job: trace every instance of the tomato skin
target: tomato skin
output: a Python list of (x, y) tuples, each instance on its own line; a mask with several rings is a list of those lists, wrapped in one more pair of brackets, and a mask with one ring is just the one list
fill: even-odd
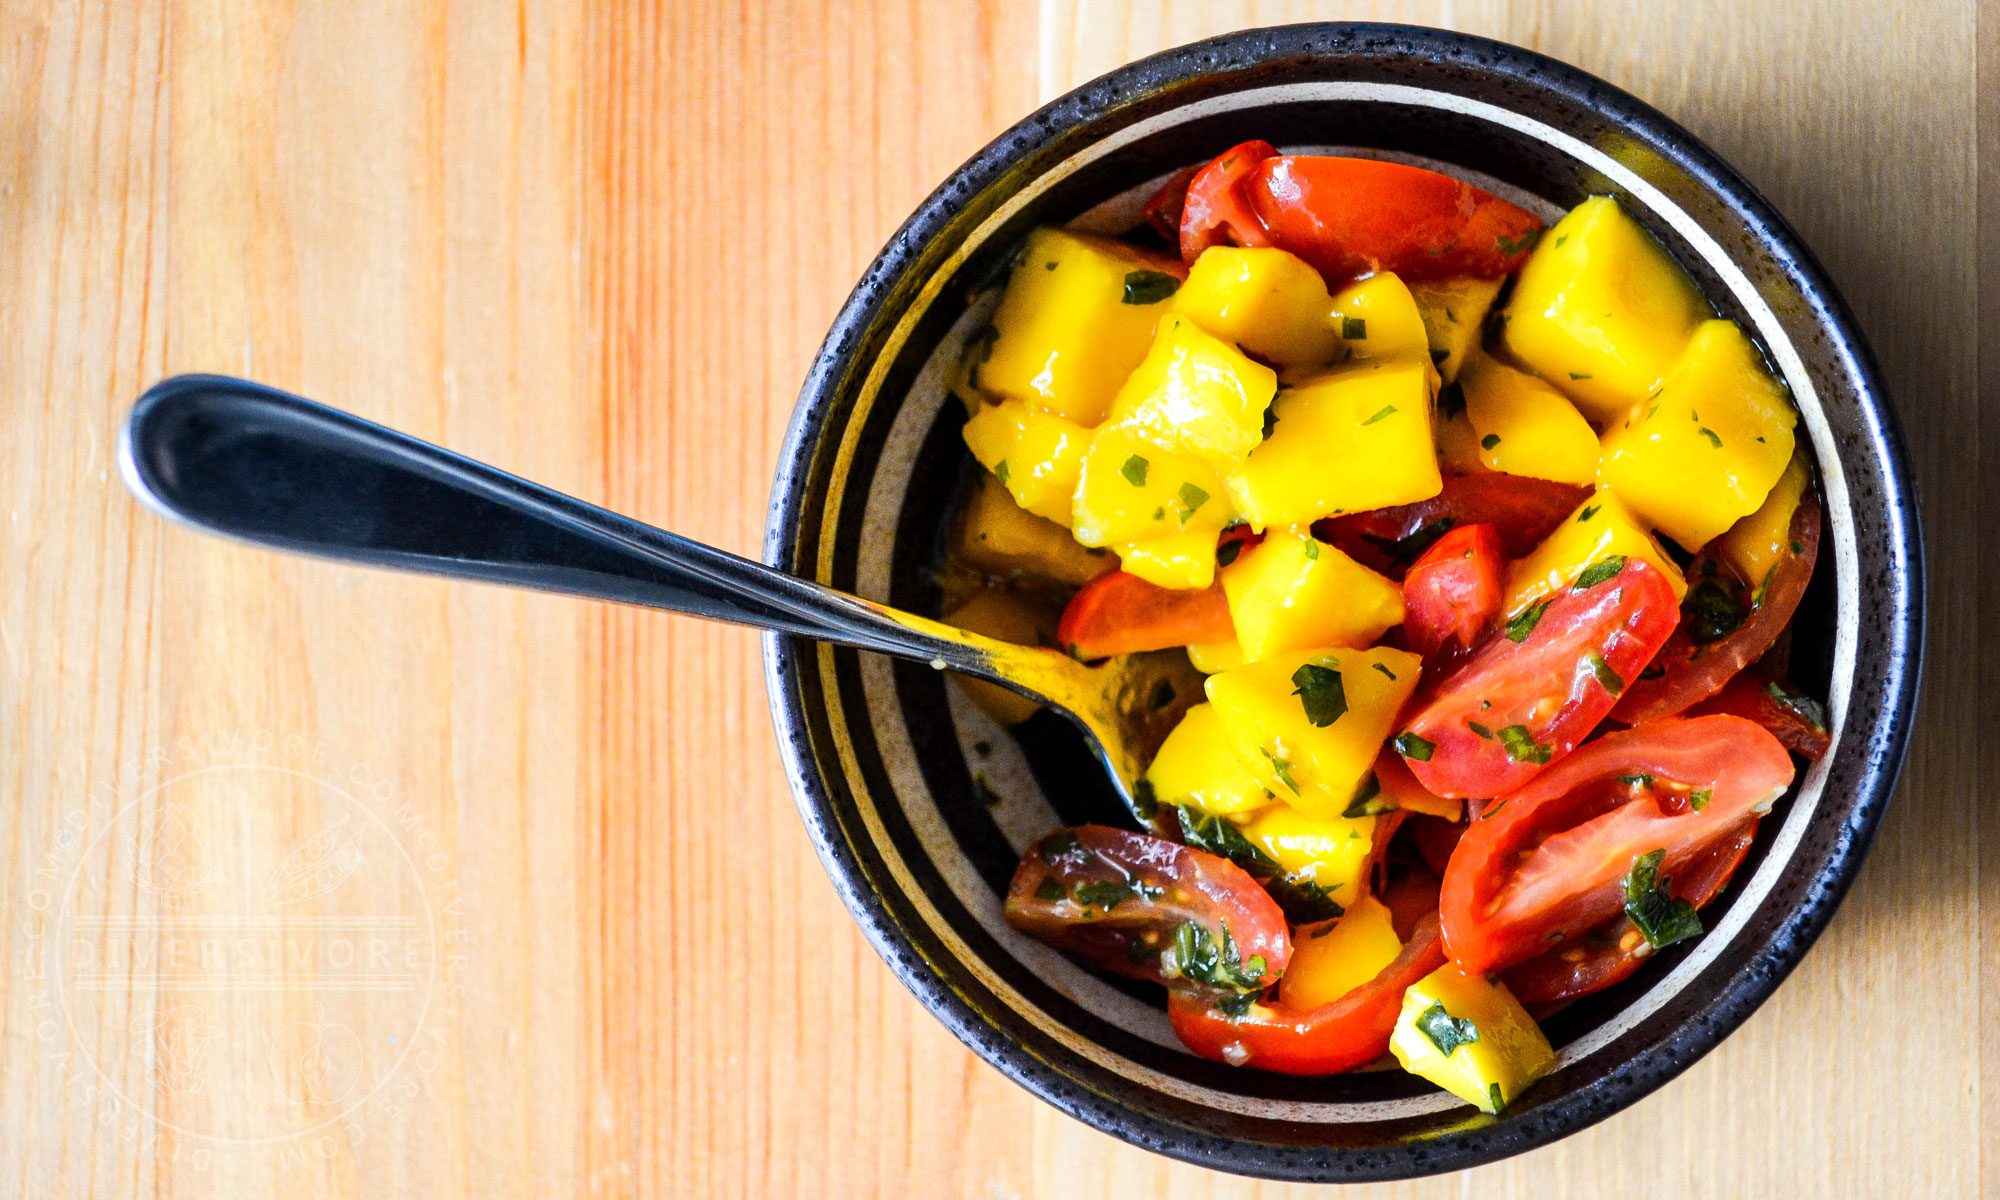
[(1083, 660), (1235, 638), (1225, 595), (1219, 583), (1207, 589), (1167, 589), (1120, 570), (1104, 574), (1083, 587), (1064, 609), (1057, 630), (1059, 642), (1074, 657)]
[(1400, 956), (1368, 983), (1331, 1002), (1302, 1012), (1279, 1005), (1256, 1004), (1241, 1018), (1230, 1018), (1187, 993), (1170, 993), (1168, 1013), (1176, 1033), (1190, 1050), (1211, 1060), (1295, 1075), (1327, 1075), (1365, 1066), (1387, 1053), (1405, 989), (1445, 964), (1445, 956), (1436, 915), (1424, 916)]
[[(1747, 585), (1738, 590), (1738, 601), (1749, 613), (1732, 633), (1705, 645), (1698, 645), (1689, 634), (1690, 621), (1684, 620), (1647, 672), (1632, 683), (1611, 716), (1630, 726), (1674, 715), (1719, 692), (1731, 678), (1770, 649), (1789, 624), (1810, 581), (1816, 562), (1823, 513), (1815, 489), (1809, 487), (1803, 495), (1790, 527), (1790, 541), (1801, 550), (1780, 560), (1763, 586), (1761, 603), (1749, 604), (1757, 589)], [(1705, 576), (1712, 559), (1704, 552), (1690, 564), (1688, 575), (1691, 582)]]
[(1240, 194), (1273, 244), (1307, 261), (1336, 286), (1370, 271), (1391, 271), (1409, 281), (1461, 277), (1498, 278), (1521, 266), (1540, 232), (1542, 223), (1527, 211), (1453, 177), (1409, 165), (1362, 158), (1285, 155), (1260, 160), (1240, 186)]
[[(1548, 769), (1526, 786), (1495, 801), (1469, 826), (1447, 864), (1441, 896), (1442, 929), (1450, 957), (1467, 971), (1493, 972), (1544, 954), (1554, 941), (1570, 941), (1623, 912), (1622, 881), (1637, 855), (1664, 850), (1659, 875), (1672, 878), (1784, 792), (1794, 776), (1791, 757), (1770, 733), (1737, 716), (1715, 715), (1662, 722), (1604, 735)], [(1704, 789), (1709, 797), (1698, 811), (1689, 796)], [(1644, 783), (1620, 783), (1620, 777), (1647, 779)]]
[(1429, 660), (1448, 646), (1465, 651), (1475, 646), (1502, 605), (1505, 561), (1499, 537), (1491, 524), (1462, 525), (1446, 533), (1411, 566), (1402, 583), (1406, 613), (1403, 624), (1408, 648)]
[(1183, 261), (1191, 266), (1203, 251), (1213, 245), (1260, 247), (1272, 245), (1258, 216), (1244, 196), (1242, 185), (1260, 163), (1278, 155), (1274, 146), (1261, 140), (1249, 140), (1224, 152), (1194, 174), (1186, 188), (1179, 228), (1179, 244)]
[[(1012, 926), (1104, 970), (1212, 998), (1217, 991), (1181, 975), (1164, 975), (1160, 951), (1171, 945), (1177, 928), (1190, 922), (1202, 927), (1218, 945), (1226, 932), (1242, 964), (1263, 957), (1262, 985), (1280, 979), (1292, 953), (1289, 928), (1277, 904), (1246, 872), (1226, 859), (1153, 836), (1103, 826), (1085, 825), (1047, 835), (1024, 855), (1012, 879), (1003, 911)], [(1110, 888), (1110, 907), (1092, 901), (1079, 888)], [(1135, 884), (1159, 891), (1157, 895), (1137, 891)], [(1061, 899), (1047, 894), (1059, 888)]]
[(1141, 215), (1150, 226), (1170, 242), (1177, 245), (1189, 186), (1203, 168), (1203, 164), (1192, 164), (1169, 175), (1142, 206)]
[(1780, 700), (1771, 689), (1786, 686), (1759, 667), (1738, 672), (1717, 694), (1690, 707), (1686, 713), (1691, 716), (1718, 713), (1732, 714), (1751, 720), (1769, 731), (1789, 750), (1815, 762), (1830, 749), (1830, 732), (1819, 722)]
[(1324, 519), (1314, 524), (1313, 532), (1372, 569), (1401, 580), (1407, 567), (1443, 533), (1463, 525), (1486, 524), (1494, 528), (1505, 558), (1523, 557), (1554, 531), (1590, 494), (1589, 488), (1544, 480), (1500, 474), (1447, 476), (1437, 497), (1407, 505)]
[[(1558, 946), (1504, 971), (1503, 981), (1524, 1006), (1548, 1008), (1606, 989), (1632, 975), (1650, 955), (1630, 920), (1622, 916), (1584, 935), (1576, 946)], [(1754, 840), (1759, 820), (1755, 816), (1718, 840), (1669, 880), (1669, 892), (1698, 910), (1704, 908), (1723, 890), (1747, 856)], [(1627, 932), (1638, 939), (1629, 950), (1625, 945)]]
[[(1670, 584), (1652, 565), (1632, 557), (1618, 573), (1581, 592), (1569, 587), (1556, 594), (1524, 641), (1515, 642), (1506, 630), (1497, 631), (1464, 665), (1433, 688), (1403, 729), (1431, 744), (1427, 759), (1403, 755), (1414, 776), (1431, 793), (1448, 798), (1493, 797), (1513, 792), (1571, 752), (1614, 707), (1618, 685), (1635, 677), (1672, 632), (1678, 611)], [(1595, 669), (1600, 660), (1614, 680)]]

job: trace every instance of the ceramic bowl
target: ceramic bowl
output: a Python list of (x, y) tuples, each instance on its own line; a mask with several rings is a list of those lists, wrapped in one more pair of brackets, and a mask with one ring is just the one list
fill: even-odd
[(1123, 67), (1060, 98), (1003, 134), (947, 179), (891, 238), (838, 316), (803, 390), (777, 469), (764, 552), (770, 565), (923, 613), (938, 611), (934, 570), (952, 507), (975, 469), (958, 436), (964, 412), (946, 393), (947, 370), (990, 310), (1013, 250), (1034, 225), (1072, 222), (1117, 231), (1161, 177), (1243, 140), (1394, 158), (1454, 173), (1550, 218), (1592, 194), (1613, 194), (1760, 344), (1793, 395), (1823, 482), (1827, 519), (1816, 580), (1794, 626), (1792, 680), (1828, 699), (1836, 741), (1763, 825), (1750, 860), (1704, 916), (1709, 932), (1547, 1022), (1560, 1065), (1495, 1120), (1397, 1069), (1306, 1080), (1226, 1067), (1186, 1053), (1169, 1030), (1158, 990), (1094, 974), (1005, 926), (1000, 903), (1017, 857), (1034, 838), (1065, 823), (1125, 820), (1077, 737), (1046, 712), (1011, 732), (995, 727), (929, 668), (773, 636), (766, 643), (767, 681), (779, 739), (801, 813), (841, 897), (895, 973), (957, 1036), (1005, 1074), (1074, 1117), (1142, 1147), (1223, 1170), (1284, 1179), (1343, 1181), (1405, 1177), (1465, 1167), (1539, 1146), (1604, 1118), (1666, 1083), (1744, 1021), (1798, 963), (1849, 885), (1891, 795), (1909, 730), (1920, 665), (1923, 573), (1909, 467), (1882, 382), (1848, 310), (1797, 235), (1741, 177), (1683, 129), (1629, 95), (1577, 69), (1518, 48), (1439, 30), (1326, 23), (1248, 31), (1173, 50)]

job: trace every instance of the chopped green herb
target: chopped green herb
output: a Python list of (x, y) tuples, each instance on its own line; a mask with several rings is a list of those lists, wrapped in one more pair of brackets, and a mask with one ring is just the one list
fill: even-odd
[(993, 466), (993, 474), (1004, 486), (1009, 482), (1010, 470), (1008, 462), (1002, 459)]
[(1607, 557), (1592, 564), (1579, 574), (1572, 586), (1572, 590), (1578, 592), (1585, 591), (1617, 576), (1624, 568), (1627, 560), (1625, 556), (1615, 555)]
[(1182, 977), (1225, 991), (1250, 993), (1249, 999), (1254, 1002), (1256, 992), (1261, 989), (1266, 965), (1261, 956), (1255, 956), (1246, 964), (1239, 962), (1237, 951), (1227, 926), (1222, 926), (1219, 942), (1205, 927), (1193, 922), (1185, 922), (1175, 930), (1173, 948), (1176, 967)]
[(1045, 865), (1053, 865), (1063, 858), (1076, 854), (1088, 854), (1083, 849), (1076, 833), (1071, 830), (1063, 830), (1042, 840), (1038, 851)]
[(1183, 507), (1180, 516), (1181, 523), (1186, 524), (1190, 517), (1210, 498), (1208, 493), (1191, 482), (1183, 482), (1179, 488), (1177, 493)]
[(1342, 316), (1342, 339), (1347, 340), (1365, 340), (1367, 336), (1366, 329), (1366, 322), (1364, 318)]
[(1592, 374), (1584, 373), (1568, 372), (1569, 376), (1573, 381), (1588, 380), (1593, 378)]
[(1441, 1003), (1435, 1003), (1418, 1015), (1414, 1023), (1416, 1027), (1437, 1049), (1440, 1054), (1448, 1056), (1461, 1046), (1476, 1043), (1481, 1039), (1476, 1023), (1466, 1018), (1452, 1018)]
[(1702, 931), (1701, 922), (1693, 907), (1684, 899), (1676, 899), (1671, 895), (1670, 880), (1658, 878), (1657, 872), (1664, 858), (1664, 849), (1658, 849), (1635, 857), (1624, 881), (1625, 912), (1634, 925), (1656, 950), (1699, 935)]
[(1804, 552), (1804, 544), (1798, 541), (1791, 541), (1789, 545), (1790, 552), (1794, 555), (1802, 555)]
[(1176, 809), (1186, 845), (1230, 860), (1256, 876), (1267, 877), (1281, 873), (1282, 867), (1254, 843), (1249, 840), (1235, 824), (1221, 817), (1206, 814), (1193, 806), (1179, 805)]
[(1539, 226), (1524, 231), (1516, 238), (1511, 239), (1503, 235), (1496, 237), (1495, 245), (1496, 253), (1503, 257), (1511, 257), (1533, 247), (1540, 238), (1542, 231)]
[(1133, 787), (1133, 810), (1143, 823), (1151, 823), (1157, 815), (1159, 804), (1154, 787), (1148, 780), (1141, 778)]
[(1406, 729), (1392, 740), (1392, 747), (1405, 758), (1429, 762), (1435, 749), (1434, 743)]
[(1218, 546), (1216, 557), (1218, 565), (1224, 567), (1232, 565), (1240, 555), (1243, 544), (1240, 540), (1231, 540)]
[(1577, 522), (1581, 523), (1589, 521), (1595, 514), (1601, 510), (1601, 505), (1587, 505), (1581, 509), (1577, 517)]
[(1502, 440), (1498, 434), (1488, 434), (1481, 438), (1480, 443), (1482, 448), (1489, 451), (1495, 448)]
[(1311, 561), (1316, 561), (1320, 555), (1320, 547), (1317, 540), (1308, 538), (1302, 552), (1305, 558)]
[(1046, 876), (1037, 887), (1034, 894), (1037, 899), (1052, 902), (1060, 901), (1067, 898), (1067, 892), (1063, 885), (1052, 876)]
[(1320, 885), (1312, 879), (1302, 875), (1286, 875), (1264, 881), (1264, 886), (1292, 924), (1301, 925), (1330, 920), (1344, 914), (1345, 908), (1332, 897), (1331, 890)]
[(1561, 235), (1556, 239), (1555, 246), (1559, 248), (1567, 241), (1567, 235)]
[(1688, 798), (1690, 806), (1696, 813), (1704, 810), (1712, 798), (1713, 788), (1704, 788), (1691, 791)]
[(1484, 820), (1490, 819), (1498, 815), (1508, 802), (1505, 797), (1492, 803), (1490, 807), (1480, 814), (1479, 819)]
[(1160, 506), (1155, 509), (1152, 515), (1152, 520), (1159, 521), (1164, 519), (1166, 514), (1164, 506)]
[(1723, 585), (1713, 580), (1704, 580), (1691, 589), (1683, 602), (1684, 626), (1691, 641), (1698, 645), (1706, 645), (1720, 640), (1735, 631), (1742, 623), (1744, 615), (1736, 600)]
[(1591, 653), (1586, 656), (1596, 678), (1610, 696), (1617, 697), (1624, 691), (1625, 682), (1616, 672), (1601, 654)]
[(1395, 413), (1398, 409), (1392, 404), (1383, 408), (1360, 423), (1364, 427), (1371, 425)]
[(1707, 438), (1714, 449), (1722, 449), (1722, 442), (1718, 434), (1704, 426), (1699, 428), (1698, 432)]
[(1293, 694), (1299, 696), (1308, 720), (1313, 726), (1323, 728), (1331, 725), (1348, 711), (1341, 671), (1318, 664), (1308, 663), (1299, 667), (1290, 678), (1296, 686)]
[(1362, 781), (1342, 814), (1344, 819), (1355, 819), (1395, 811), (1398, 806), (1392, 801), (1382, 795), (1379, 781), (1372, 770)]
[(1526, 726), (1518, 724), (1502, 728), (1499, 732), (1499, 737), (1510, 759), (1517, 762), (1545, 764), (1552, 760), (1552, 746), (1536, 742)]
[(1506, 1107), (1500, 1083), (1496, 1081), (1489, 1084), (1488, 1092), (1489, 1102), (1495, 1115), (1501, 1112)]
[(1654, 778), (1649, 774), (1635, 774), (1617, 776), (1617, 781), (1630, 787), (1651, 787)]
[(1398, 678), (1392, 670), (1385, 664), (1379, 662), (1371, 664), (1373, 668), (1394, 682)]
[(1483, 739), (1490, 740), (1494, 737), (1493, 731), (1487, 726), (1477, 722), (1467, 721), (1468, 729)]
[(1143, 457), (1135, 454), (1130, 456), (1121, 466), (1120, 473), (1131, 486), (1142, 487), (1146, 483), (1150, 461)]
[(1129, 305), (1151, 305), (1171, 297), (1178, 290), (1181, 281), (1174, 276), (1163, 272), (1147, 270), (1129, 272), (1124, 278), (1122, 303)]
[(1049, 271), (1053, 271), (1057, 269), (1058, 265), (1057, 261), (1050, 261), (1045, 263), (1045, 270)]
[(1828, 714), (1822, 703), (1778, 681), (1774, 680), (1766, 683), (1764, 691), (1777, 703), (1808, 721), (1817, 730), (1823, 732), (1827, 729)]
[(1518, 643), (1524, 642), (1532, 633), (1554, 600), (1550, 599), (1528, 607), (1508, 621), (1506, 628), (1506, 635), (1509, 640)]
[(1280, 757), (1260, 747), (1260, 750), (1271, 764), (1273, 772), (1284, 786), (1291, 790), (1296, 795), (1301, 794), (1292, 773), (1292, 764), (1286, 759)]

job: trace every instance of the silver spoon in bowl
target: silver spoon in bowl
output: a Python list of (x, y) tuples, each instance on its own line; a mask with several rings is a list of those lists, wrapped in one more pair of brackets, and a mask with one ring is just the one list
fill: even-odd
[(163, 516), (204, 531), (279, 550), (362, 564), (634, 604), (883, 653), (988, 680), (1049, 706), (1081, 728), (1128, 807), (1144, 827), (1161, 827), (1141, 776), (1166, 734), (1200, 694), (1200, 677), (1179, 651), (1123, 656), (1089, 667), (1054, 649), (1009, 644), (828, 588), (606, 510), (344, 412), (263, 385), (224, 376), (186, 375), (163, 381), (138, 398), (121, 432), (118, 457), (122, 476), (139, 500)]

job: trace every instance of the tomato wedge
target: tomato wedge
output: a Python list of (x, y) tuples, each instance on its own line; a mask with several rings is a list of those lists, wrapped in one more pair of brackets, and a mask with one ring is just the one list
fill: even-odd
[(1738, 673), (1719, 693), (1687, 709), (1688, 715), (1728, 713), (1749, 719), (1771, 732), (1789, 750), (1815, 762), (1831, 747), (1824, 706), (1757, 667)]
[(1170, 242), (1177, 245), (1189, 186), (1202, 169), (1202, 164), (1194, 164), (1174, 172), (1155, 191), (1142, 206), (1141, 215), (1150, 226)]
[(1629, 726), (1680, 713), (1718, 692), (1736, 674), (1771, 648), (1792, 619), (1814, 571), (1822, 521), (1821, 506), (1814, 488), (1806, 488), (1790, 525), (1789, 551), (1758, 586), (1725, 584), (1728, 575), (1705, 551), (1690, 564), (1688, 574), (1691, 583), (1681, 624), (1653, 664), (1635, 680), (1611, 715)]
[[(1633, 974), (1653, 951), (1629, 918), (1621, 916), (1575, 940), (1575, 944), (1560, 946), (1508, 969), (1502, 979), (1521, 1004), (1538, 1007), (1558, 1005), (1610, 987)], [(1723, 890), (1747, 856), (1759, 821), (1753, 816), (1694, 859), (1670, 880), (1669, 893), (1697, 910), (1704, 908)]]
[(1556, 941), (1572, 941), (1624, 910), (1623, 880), (1638, 857), (1662, 850), (1658, 876), (1670, 879), (1780, 797), (1793, 778), (1792, 759), (1771, 734), (1739, 716), (1713, 715), (1662, 722), (1605, 735), (1549, 768), (1527, 786), (1494, 802), (1469, 826), (1447, 864), (1441, 897), (1441, 926), (1450, 957), (1468, 971), (1493, 972), (1539, 956)]
[(1462, 525), (1441, 536), (1411, 567), (1402, 582), (1405, 606), (1404, 632), (1408, 648), (1430, 661), (1449, 645), (1462, 652), (1475, 646), (1502, 605), (1505, 561), (1499, 537), (1491, 524)]
[(1411, 840), (1418, 854), (1429, 868), (1441, 876), (1466, 827), (1465, 821), (1448, 821), (1441, 818), (1421, 816), (1413, 819), (1410, 825)]
[(1302, 1012), (1282, 1005), (1253, 1004), (1241, 1016), (1231, 1017), (1183, 991), (1170, 994), (1168, 1012), (1174, 1030), (1189, 1050), (1215, 1061), (1296, 1075), (1324, 1075), (1350, 1070), (1372, 1062), (1387, 1052), (1405, 989), (1445, 964), (1445, 957), (1436, 914), (1424, 916), (1400, 955), (1374, 978), (1339, 999)]
[(1226, 859), (1159, 838), (1104, 826), (1082, 825), (1043, 837), (1021, 860), (1011, 882), (1003, 911), (1010, 925), (1109, 972), (1161, 983), (1209, 1002), (1258, 993), (1280, 978), (1291, 957), (1290, 931), (1278, 906), (1246, 872)]
[(1512, 792), (1570, 753), (1610, 711), (1623, 687), (1653, 658), (1674, 628), (1677, 610), (1671, 586), (1659, 571), (1641, 559), (1605, 559), (1567, 587), (1536, 608), (1530, 608), (1492, 636), (1461, 668), (1438, 684), (1392, 743), (1427, 790), (1445, 798), (1493, 797)]
[(1186, 189), (1179, 229), (1179, 243), (1183, 261), (1190, 265), (1210, 246), (1221, 244), (1258, 247), (1271, 245), (1260, 220), (1243, 195), (1243, 184), (1259, 163), (1277, 156), (1275, 146), (1260, 140), (1249, 140), (1224, 152), (1194, 174)]
[(1207, 589), (1167, 589), (1120, 570), (1104, 574), (1083, 587), (1065, 608), (1058, 626), (1058, 641), (1074, 657), (1086, 661), (1109, 656), (1170, 648), (1200, 642), (1225, 641), (1236, 637), (1224, 593), (1219, 583)]
[(1449, 531), (1462, 525), (1485, 524), (1493, 526), (1505, 558), (1519, 558), (1535, 548), (1591, 494), (1588, 488), (1551, 481), (1496, 474), (1447, 476), (1437, 497), (1412, 504), (1325, 519), (1314, 524), (1313, 533), (1369, 567), (1399, 580), (1408, 566)]

